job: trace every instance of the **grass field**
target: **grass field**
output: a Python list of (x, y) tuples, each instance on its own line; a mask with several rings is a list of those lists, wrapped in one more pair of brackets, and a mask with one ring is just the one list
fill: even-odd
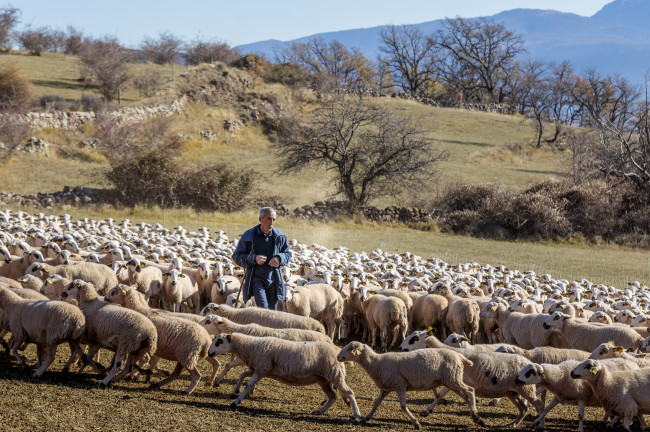
[[(62, 375), (61, 370), (69, 352), (67, 346), (61, 345), (56, 360), (41, 379), (30, 378), (33, 371), (23, 371), (12, 358), (0, 352), (0, 385), (3, 395), (0, 399), (0, 408), (3, 412), (2, 431), (134, 431), (184, 431), (207, 430), (232, 431), (277, 431), (294, 432), (314, 430), (341, 431), (372, 431), (413, 430), (410, 422), (402, 412), (394, 393), (386, 398), (366, 426), (350, 423), (351, 410), (339, 399), (324, 416), (316, 416), (309, 413), (319, 408), (324, 395), (318, 386), (290, 387), (265, 378), (256, 387), (254, 395), (245, 399), (236, 410), (229, 408), (232, 388), (242, 368), (235, 368), (218, 388), (203, 386), (210, 369), (204, 361), (199, 363), (203, 381), (191, 396), (184, 393), (189, 383), (188, 374), (163, 389), (152, 389), (144, 382), (118, 382), (108, 389), (100, 389), (97, 385), (102, 377), (87, 371), (81, 375)], [(486, 425), (485, 429), (478, 427), (471, 422), (466, 405), (455, 395), (448, 394), (449, 405), (441, 405), (428, 417), (419, 419), (423, 430), (450, 432), (462, 430), (473, 431), (492, 431), (501, 429), (514, 419), (517, 411), (507, 399), (502, 399), (496, 407), (487, 407), (488, 400), (480, 400), (478, 410)], [(362, 415), (367, 414), (378, 393), (374, 384), (359, 366), (348, 367), (346, 381), (354, 392)], [(577, 430), (577, 406), (558, 405), (546, 418), (547, 431)], [(431, 392), (408, 392), (406, 403), (415, 416), (430, 404), (433, 397)], [(585, 412), (585, 431), (609, 430), (597, 422), (602, 416), (602, 409), (588, 407)], [(28, 364), (35, 363), (35, 350), (31, 347), (26, 350)], [(534, 419), (534, 408), (519, 427), (526, 431), (526, 425)], [(171, 370), (174, 364), (161, 360), (162, 369)], [(223, 366), (229, 358), (220, 355), (219, 359)], [(152, 382), (161, 378), (153, 376)]]

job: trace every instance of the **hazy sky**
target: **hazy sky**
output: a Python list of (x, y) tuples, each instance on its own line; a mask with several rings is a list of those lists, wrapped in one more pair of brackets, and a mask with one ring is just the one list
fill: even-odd
[(197, 38), (222, 40), (233, 46), (270, 39), (289, 40), (318, 33), (391, 24), (412, 24), (450, 17), (467, 17), (488, 16), (503, 11), (517, 8), (550, 9), (587, 16), (591, 16), (612, 0), (359, 0), (329, 0), (316, 2), (311, 0), (106, 0), (0, 0), (0, 7), (11, 5), (22, 10), (22, 25), (37, 27), (46, 25), (63, 29), (70, 24), (84, 31), (85, 35), (100, 36), (107, 35), (116, 36), (124, 45), (136, 47), (146, 35), (154, 37), (165, 30), (188, 42)]

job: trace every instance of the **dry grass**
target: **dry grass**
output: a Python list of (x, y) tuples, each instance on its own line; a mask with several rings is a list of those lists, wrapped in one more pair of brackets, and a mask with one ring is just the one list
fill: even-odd
[[(96, 387), (101, 378), (92, 372), (79, 375), (61, 375), (61, 369), (67, 357), (68, 349), (61, 344), (56, 360), (41, 379), (30, 378), (33, 371), (22, 371), (14, 359), (0, 353), (0, 368), (3, 372), (0, 381), (3, 395), (0, 405), (3, 415), (2, 430), (7, 431), (29, 430), (40, 431), (131, 431), (135, 430), (184, 431), (204, 430), (237, 431), (272, 431), (281, 430), (287, 432), (311, 430), (346, 431), (377, 430), (412, 430), (412, 426), (400, 409), (394, 393), (388, 396), (366, 426), (350, 423), (351, 410), (339, 399), (325, 415), (317, 416), (309, 414), (320, 406), (324, 394), (317, 386), (289, 387), (269, 379), (263, 379), (256, 387), (254, 396), (245, 399), (236, 410), (229, 408), (231, 400), (229, 396), (236, 377), (243, 369), (237, 367), (217, 389), (199, 385), (193, 394), (188, 396), (183, 392), (189, 383), (187, 374), (164, 389), (149, 389), (146, 383), (120, 382), (105, 390)], [(515, 418), (516, 410), (505, 398), (495, 407), (487, 407), (487, 400), (480, 400), (479, 412), (488, 427), (478, 428), (471, 422), (466, 405), (456, 396), (448, 396), (449, 404), (440, 406), (428, 417), (419, 419), (424, 430), (449, 431), (468, 430), (475, 431), (500, 429)], [(378, 392), (370, 379), (360, 367), (347, 367), (348, 374), (346, 380), (355, 393), (362, 415), (367, 414)], [(555, 408), (547, 418), (546, 426), (549, 431), (577, 430), (577, 407), (561, 405)], [(432, 392), (408, 392), (407, 397), (408, 408), (417, 416), (432, 400)], [(601, 409), (587, 408), (585, 414), (585, 429), (592, 431), (606, 430), (595, 421), (601, 417)], [(35, 363), (35, 350), (32, 345), (26, 351), (28, 363)], [(208, 364), (202, 361), (200, 366), (203, 377), (209, 376)], [(171, 370), (173, 365), (163, 360), (161, 364), (164, 369)], [(531, 409), (522, 426), (534, 418)], [(229, 359), (225, 356), (220, 356), (222, 366)], [(153, 377), (154, 382), (161, 378)]]

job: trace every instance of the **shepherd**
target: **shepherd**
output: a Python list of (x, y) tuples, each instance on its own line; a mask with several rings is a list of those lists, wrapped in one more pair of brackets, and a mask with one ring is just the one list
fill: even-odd
[(277, 212), (271, 207), (262, 207), (259, 213), (259, 224), (245, 232), (242, 236), (232, 256), (234, 262), (245, 269), (245, 274), (242, 289), (244, 303), (254, 296), (256, 306), (268, 309), (276, 309), (277, 302), (285, 300), (285, 283), (279, 268), (288, 264), (292, 256), (285, 233), (274, 227), (277, 217)]

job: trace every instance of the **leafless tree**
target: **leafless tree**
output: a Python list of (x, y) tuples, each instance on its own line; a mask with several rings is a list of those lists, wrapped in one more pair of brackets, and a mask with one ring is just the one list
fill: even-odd
[(68, 25), (66, 29), (66, 35), (64, 49), (64, 54), (75, 55), (80, 55), (83, 45), (83, 32), (70, 25)]
[(9, 48), (9, 44), (11, 32), (20, 21), (20, 17), (21, 13), (20, 9), (9, 6), (8, 7), (0, 8), (0, 48), (7, 49)]
[(362, 97), (326, 96), (310, 118), (291, 117), (285, 119), (280, 129), (277, 149), (283, 160), (280, 173), (297, 172), (309, 166), (320, 165), (337, 173), (334, 180), (336, 192), (344, 197), (352, 213), (375, 198), (398, 193), (401, 189), (430, 182), (434, 174), (437, 163), (447, 158), (447, 151), (434, 148), (432, 141), (423, 130), (407, 119), (399, 117), (395, 113), (372, 104)]
[(30, 98), (30, 84), (26, 78), (20, 75), (17, 67), (9, 64), (0, 64), (0, 112), (5, 112), (14, 113), (20, 111), (28, 102)]
[(319, 78), (321, 82), (328, 81), (335, 86), (354, 86), (369, 85), (375, 82), (375, 75), (374, 66), (355, 48), (349, 49), (335, 39), (329, 43), (321, 38), (314, 38), (306, 42), (295, 42), (275, 53), (277, 63), (293, 63), (299, 65), (314, 77)]
[(125, 84), (130, 78), (127, 69), (127, 65), (131, 58), (131, 54), (120, 45), (116, 38), (107, 36), (101, 39), (89, 40), (84, 42), (84, 46), (80, 55), (82, 66), (98, 87), (102, 96), (109, 102), (116, 97), (121, 86)]
[[(504, 96), (501, 92), (508, 75), (512, 73), (516, 58), (525, 51), (522, 38), (507, 29), (504, 25), (485, 18), (471, 19), (455, 18), (445, 20), (442, 29), (438, 31), (435, 41), (436, 47), (441, 51), (439, 55), (440, 61), (435, 63), (438, 69), (438, 73), (443, 77), (445, 82), (460, 88), (465, 87), (478, 89), (491, 102), (501, 102)], [(458, 83), (459, 78), (466, 83)]]
[(428, 84), (433, 80), (434, 46), (432, 39), (426, 36), (422, 31), (415, 27), (399, 26), (390, 26), (381, 30), (379, 51), (385, 55), (379, 58), (379, 62), (389, 69), (397, 86), (411, 95), (417, 95), (423, 92)]
[(16, 36), (17, 40), (23, 48), (29, 51), (30, 55), (40, 56), (42, 52), (49, 50), (52, 46), (53, 40), (51, 29), (48, 27), (40, 27), (38, 28), (28, 28), (20, 32)]
[(159, 34), (158, 38), (145, 37), (140, 47), (145, 60), (160, 65), (177, 63), (177, 59), (180, 53), (180, 49), (182, 44), (181, 40), (172, 34), (167, 32), (164, 32)]
[(203, 63), (211, 63), (219, 61), (228, 64), (235, 60), (239, 57), (239, 54), (225, 42), (213, 41), (206, 41), (198, 39), (186, 45), (184, 52), (185, 58), (189, 65), (197, 65)]
[(3, 117), (0, 113), (0, 159), (8, 159), (19, 146), (28, 138), (32, 131), (29, 123), (20, 117), (12, 116)]

